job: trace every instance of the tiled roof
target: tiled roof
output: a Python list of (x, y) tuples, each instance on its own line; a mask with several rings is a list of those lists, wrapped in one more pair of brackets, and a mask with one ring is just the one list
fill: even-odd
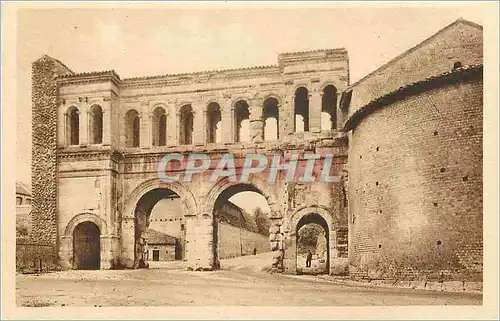
[(147, 243), (150, 244), (162, 244), (175, 245), (176, 242), (176, 238), (172, 236), (166, 234), (152, 229), (147, 229), (148, 238), (147, 239)]
[(29, 187), (24, 184), (20, 182), (16, 182), (16, 194), (25, 195), (27, 196), (31, 196), (31, 192), (29, 188)]
[(119, 75), (113, 70), (108, 70), (104, 71), (97, 71), (78, 73), (63, 75), (59, 76), (58, 79), (63, 79), (81, 77), (103, 76), (110, 75), (108, 76), (113, 76), (119, 79), (120, 79)]
[(353, 113), (346, 122), (341, 130), (345, 132), (351, 130), (356, 127), (361, 120), (376, 109), (380, 108), (411, 95), (417, 94), (437, 87), (443, 83), (456, 82), (466, 79), (479, 73), (482, 74), (483, 68), (483, 64), (478, 65), (464, 66), (450, 71), (415, 82), (399, 88), (373, 100)]

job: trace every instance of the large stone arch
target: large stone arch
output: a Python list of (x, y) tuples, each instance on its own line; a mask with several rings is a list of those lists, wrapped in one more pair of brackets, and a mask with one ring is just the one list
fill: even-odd
[(140, 184), (130, 193), (123, 215), (124, 218), (134, 218), (134, 214), (135, 208), (140, 198), (148, 192), (158, 188), (169, 189), (176, 193), (180, 197), (184, 207), (184, 213), (189, 216), (198, 214), (198, 205), (194, 196), (190, 189), (179, 181), (169, 182), (162, 182), (155, 178), (145, 181)]
[(73, 233), (76, 227), (80, 224), (86, 222), (90, 222), (96, 225), (100, 233), (100, 269), (107, 269), (113, 267), (116, 262), (114, 255), (115, 254), (108, 250), (111, 248), (111, 241), (112, 237), (108, 228), (108, 226), (105, 220), (96, 214), (90, 213), (81, 213), (74, 216), (67, 224), (64, 233), (60, 240), (60, 246), (58, 255), (60, 259), (60, 265), (66, 268), (74, 268), (74, 248), (73, 244), (74, 240)]
[(162, 182), (156, 178), (154, 179), (146, 180), (133, 189), (133, 191), (124, 197), (128, 200), (124, 208), (122, 221), (121, 248), (123, 264), (128, 267), (137, 267), (139, 258), (136, 254), (136, 244), (138, 240), (136, 236), (136, 224), (135, 209), (141, 198), (147, 193), (155, 189), (168, 189), (176, 193), (180, 198), (183, 205), (184, 216), (193, 218), (197, 217), (199, 213), (198, 209), (198, 205), (194, 196), (188, 187), (177, 181), (171, 182)]
[(249, 182), (232, 182), (226, 177), (218, 180), (210, 189), (208, 193), (202, 209), (203, 214), (211, 216), (217, 200), (220, 195), (226, 190), (231, 187), (243, 184), (252, 186), (259, 191), (261, 195), (265, 197), (271, 210), (270, 218), (280, 218), (282, 215), (279, 210), (278, 198), (275, 192), (264, 178), (259, 175), (249, 175)]
[(336, 268), (338, 263), (336, 259), (337, 254), (336, 249), (336, 228), (339, 223), (339, 221), (335, 214), (329, 209), (323, 206), (317, 205), (313, 205), (309, 206), (306, 206), (296, 209), (284, 224), (286, 226), (285, 233), (285, 245), (284, 262), (285, 272), (291, 274), (297, 274), (297, 259), (296, 255), (297, 249), (297, 228), (300, 221), (309, 215), (317, 215), (324, 220), (328, 228), (328, 261), (327, 272), (330, 274), (335, 274)]
[(99, 229), (101, 236), (105, 236), (109, 235), (108, 231), (108, 227), (106, 221), (99, 216), (95, 214), (91, 213), (81, 213), (76, 215), (70, 220), (66, 226), (64, 234), (65, 237), (72, 237), (75, 227), (79, 224), (85, 222), (91, 222), (95, 224)]

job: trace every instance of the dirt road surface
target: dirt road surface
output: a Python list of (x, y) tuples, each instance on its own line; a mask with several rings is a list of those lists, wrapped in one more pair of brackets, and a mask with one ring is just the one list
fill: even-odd
[(380, 288), (345, 285), (309, 276), (301, 277), (266, 273), (266, 263), (271, 262), (270, 253), (225, 260), (221, 262), (222, 270), (211, 272), (201, 272), (187, 271), (181, 262), (169, 262), (152, 264), (150, 269), (133, 270), (71, 271), (48, 273), (40, 275), (17, 275), (16, 290), (16, 306), (95, 306), (99, 307), (122, 306), (228, 306), (232, 305), (249, 306), (366, 306), (395, 305), (480, 305), (482, 301), (482, 294), (453, 293), (393, 288)]

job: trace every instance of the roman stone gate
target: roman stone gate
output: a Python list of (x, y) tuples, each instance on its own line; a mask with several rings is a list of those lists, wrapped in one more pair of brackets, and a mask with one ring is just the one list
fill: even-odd
[[(344, 49), (279, 54), (278, 65), (239, 69), (122, 79), (113, 71), (75, 73), (57, 60), (45, 55), (33, 63), (33, 239), (46, 250), (39, 255), (47, 262), (70, 268), (86, 268), (107, 269), (121, 266), (136, 268), (148, 263), (143, 251), (148, 243), (148, 230), (152, 208), (162, 199), (180, 199), (182, 215), (175, 218), (184, 239), (182, 258), (194, 269), (216, 269), (220, 265), (217, 248), (217, 229), (215, 209), (218, 203), (241, 191), (254, 191), (265, 197), (271, 210), (269, 217), (271, 221), (269, 245), (273, 253), (273, 268), (288, 273), (297, 273), (297, 232), (305, 223), (317, 223), (325, 230), (328, 273), (337, 274), (347, 272), (347, 205), (344, 173), (347, 160), (347, 137), (337, 130), (345, 123), (346, 112), (341, 94), (348, 85), (348, 56)], [(297, 168), (305, 168), (307, 154), (325, 155), (333, 154), (331, 174), (343, 176), (340, 182), (304, 182), (297, 178), (290, 182), (285, 179), (287, 172), (279, 169), (275, 183), (269, 183), (268, 178), (272, 168), (251, 175), (245, 183), (224, 177), (212, 182), (206, 173), (195, 173), (190, 181), (160, 181), (158, 174), (158, 165), (163, 156), (171, 154), (205, 153), (216, 163), (224, 154), (233, 154), (235, 171), (239, 172), (247, 154), (278, 155), (287, 160), (298, 154)], [(178, 162), (170, 162), (167, 169), (173, 174), (183, 172)]]

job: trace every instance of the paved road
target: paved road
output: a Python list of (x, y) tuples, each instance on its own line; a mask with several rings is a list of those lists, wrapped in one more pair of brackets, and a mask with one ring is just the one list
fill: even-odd
[(391, 288), (372, 288), (361, 286), (350, 286), (310, 277), (301, 277), (272, 274), (263, 271), (263, 262), (270, 262), (268, 254), (222, 261), (223, 270), (212, 272), (192, 272), (184, 270), (178, 263), (165, 266), (158, 266), (143, 270), (97, 271), (69, 271), (36, 275), (17, 275), (17, 306), (173, 306), (177, 305), (190, 306), (221, 306), (225, 305), (260, 306), (362, 306), (385, 305), (479, 305), (483, 301), (480, 294), (451, 293)]

